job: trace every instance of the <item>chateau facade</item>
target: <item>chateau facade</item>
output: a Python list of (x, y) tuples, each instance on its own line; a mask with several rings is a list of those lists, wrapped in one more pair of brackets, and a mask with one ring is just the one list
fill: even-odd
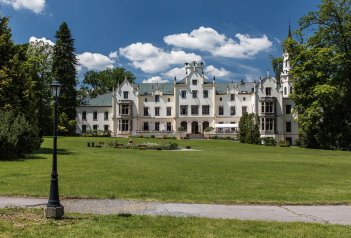
[(86, 99), (77, 109), (77, 133), (80, 134), (98, 130), (109, 131), (112, 136), (127, 135), (134, 135), (153, 132), (177, 133), (181, 126), (188, 134), (203, 134), (206, 128), (213, 127), (217, 133), (228, 134), (237, 134), (240, 117), (246, 112), (258, 114), (260, 121), (260, 129), (261, 137), (273, 137), (278, 141), (285, 140), (293, 144), (298, 137), (297, 127), (292, 112), (295, 104), (289, 97), (293, 90), (289, 78), (290, 67), (287, 52), (283, 61), (283, 71), (279, 80), (272, 77), (268, 74), (256, 82), (216, 82), (215, 78), (208, 80), (204, 74), (204, 64), (200, 62), (185, 63), (186, 78), (178, 81), (174, 79), (173, 83), (150, 83), (132, 84), (125, 80), (112, 92), (93, 98)]

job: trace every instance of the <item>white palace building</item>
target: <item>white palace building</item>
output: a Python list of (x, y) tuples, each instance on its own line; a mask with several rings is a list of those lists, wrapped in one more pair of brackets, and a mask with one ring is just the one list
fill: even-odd
[(149, 133), (178, 133), (178, 128), (182, 127), (190, 134), (203, 134), (206, 128), (211, 127), (216, 128), (212, 133), (223, 135), (234, 135), (238, 133), (238, 125), (240, 118), (245, 112), (258, 114), (260, 121), (260, 129), (261, 137), (273, 137), (278, 141), (285, 140), (293, 144), (298, 137), (297, 127), (292, 112), (295, 103), (288, 97), (292, 90), (292, 86), (289, 80), (289, 71), (290, 67), (287, 52), (283, 61), (283, 71), (279, 80), (272, 77), (268, 74), (256, 82), (216, 82), (215, 78), (208, 80), (204, 74), (204, 64), (200, 62), (185, 63), (186, 77), (178, 82), (175, 78), (173, 83), (138, 83), (132, 84), (125, 80), (112, 92), (93, 98), (86, 99), (77, 109), (77, 133), (81, 134), (93, 131), (110, 131), (112, 136), (145, 134)]

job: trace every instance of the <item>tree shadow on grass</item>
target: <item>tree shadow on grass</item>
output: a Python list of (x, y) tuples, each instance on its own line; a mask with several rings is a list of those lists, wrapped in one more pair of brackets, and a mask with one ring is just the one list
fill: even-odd
[[(34, 151), (33, 154), (43, 154), (47, 155), (48, 154), (53, 154), (53, 149), (51, 148), (43, 147), (39, 149)], [(57, 154), (60, 155), (72, 155), (77, 154), (76, 152), (68, 151), (69, 150), (59, 148), (58, 150), (57, 148)], [(34, 155), (36, 156), (38, 155)]]

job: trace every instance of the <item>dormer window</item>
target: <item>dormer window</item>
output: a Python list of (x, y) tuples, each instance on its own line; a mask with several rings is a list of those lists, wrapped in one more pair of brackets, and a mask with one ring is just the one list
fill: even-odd
[(197, 80), (192, 80), (192, 85), (197, 85)]
[(128, 99), (128, 91), (123, 91), (123, 97), (124, 99)]
[(231, 101), (235, 101), (235, 94), (230, 94), (230, 99)]
[(159, 102), (160, 100), (160, 96), (159, 95), (155, 95), (155, 102)]
[(270, 96), (271, 94), (271, 88), (270, 87), (266, 87), (265, 89), (266, 93), (266, 96)]

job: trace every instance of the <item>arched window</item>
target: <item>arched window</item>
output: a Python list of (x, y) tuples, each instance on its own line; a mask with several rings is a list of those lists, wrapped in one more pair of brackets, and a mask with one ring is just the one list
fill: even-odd
[(291, 88), (290, 86), (290, 94), (292, 94), (293, 90), (292, 86)]

